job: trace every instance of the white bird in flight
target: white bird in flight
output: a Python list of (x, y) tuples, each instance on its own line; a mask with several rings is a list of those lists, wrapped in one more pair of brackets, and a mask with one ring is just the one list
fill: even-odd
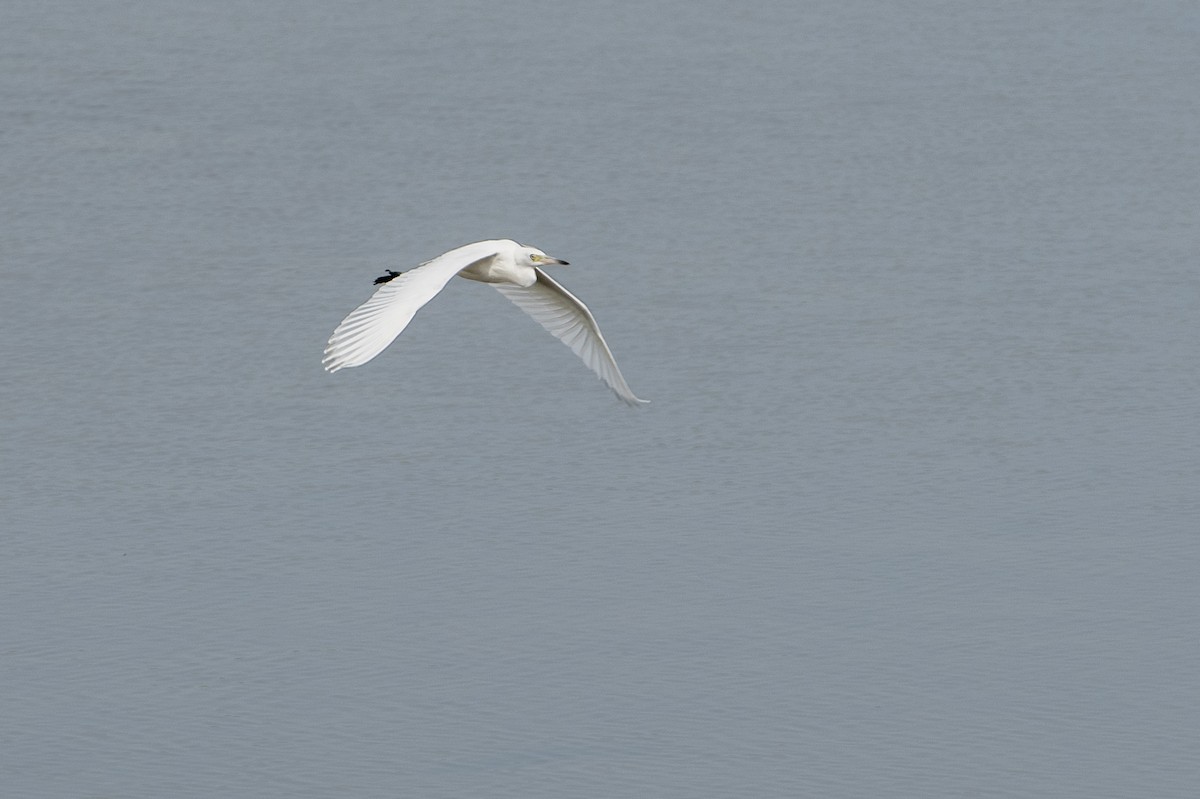
[(405, 272), (392, 272), (376, 280), (380, 287), (371, 298), (354, 310), (336, 327), (324, 351), (323, 367), (331, 373), (343, 368), (363, 365), (377, 356), (406, 328), (418, 310), (438, 294), (455, 275), (492, 285), (553, 335), (566, 344), (626, 403), (632, 406), (648, 403), (634, 395), (622, 375), (588, 307), (541, 270), (540, 265), (564, 265), (568, 262), (548, 256), (542, 251), (507, 239), (482, 241), (461, 246)]

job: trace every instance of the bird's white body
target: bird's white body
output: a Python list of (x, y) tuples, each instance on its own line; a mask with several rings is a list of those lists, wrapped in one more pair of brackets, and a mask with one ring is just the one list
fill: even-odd
[(408, 325), (417, 311), (436, 295), (455, 275), (492, 285), (569, 347), (625, 402), (631, 405), (645, 404), (628, 387), (589, 309), (550, 277), (537, 265), (566, 264), (535, 248), (524, 246), (510, 240), (487, 240), (456, 248), (407, 272), (394, 274), (365, 302), (344, 319), (334, 331), (325, 350), (324, 365), (329, 372), (366, 363), (385, 349)]
[(493, 284), (509, 283), (524, 287), (532, 286), (538, 281), (537, 272), (534, 267), (518, 263), (514, 259), (498, 257), (477, 261), (458, 272), (458, 276), (468, 279)]

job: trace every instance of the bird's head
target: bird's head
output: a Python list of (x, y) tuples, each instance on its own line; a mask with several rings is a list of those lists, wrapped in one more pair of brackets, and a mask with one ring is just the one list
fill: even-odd
[(539, 249), (531, 247), (524, 247), (524, 255), (530, 265), (535, 266), (558, 265), (568, 265), (567, 261), (549, 256)]

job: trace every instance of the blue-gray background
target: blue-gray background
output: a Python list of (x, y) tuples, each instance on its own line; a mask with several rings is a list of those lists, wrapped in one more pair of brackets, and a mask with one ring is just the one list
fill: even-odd
[[(1200, 372), (1199, 368), (1200, 10), (1191, 2), (820, 2), (728, 3), (8, 2), (0, 8), (0, 324), (7, 355), (0, 391), (0, 782), (5, 796), (556, 797), (1192, 796), (1200, 779)], [(633, 388), (655, 403), (639, 412), (620, 405), (569, 352), (487, 287), (457, 280), (377, 362), (330, 377), (318, 365), (326, 336), (384, 268), (405, 268), (469, 240), (510, 236), (573, 262), (558, 275), (593, 307)]]

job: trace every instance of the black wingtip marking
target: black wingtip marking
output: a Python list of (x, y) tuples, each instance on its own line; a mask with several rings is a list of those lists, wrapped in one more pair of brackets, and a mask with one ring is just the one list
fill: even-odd
[(388, 269), (390, 270), (386, 270), (388, 274), (379, 277), (375, 279), (374, 284), (377, 285), (389, 282), (390, 281), (401, 274), (403, 272), (395, 271)]

